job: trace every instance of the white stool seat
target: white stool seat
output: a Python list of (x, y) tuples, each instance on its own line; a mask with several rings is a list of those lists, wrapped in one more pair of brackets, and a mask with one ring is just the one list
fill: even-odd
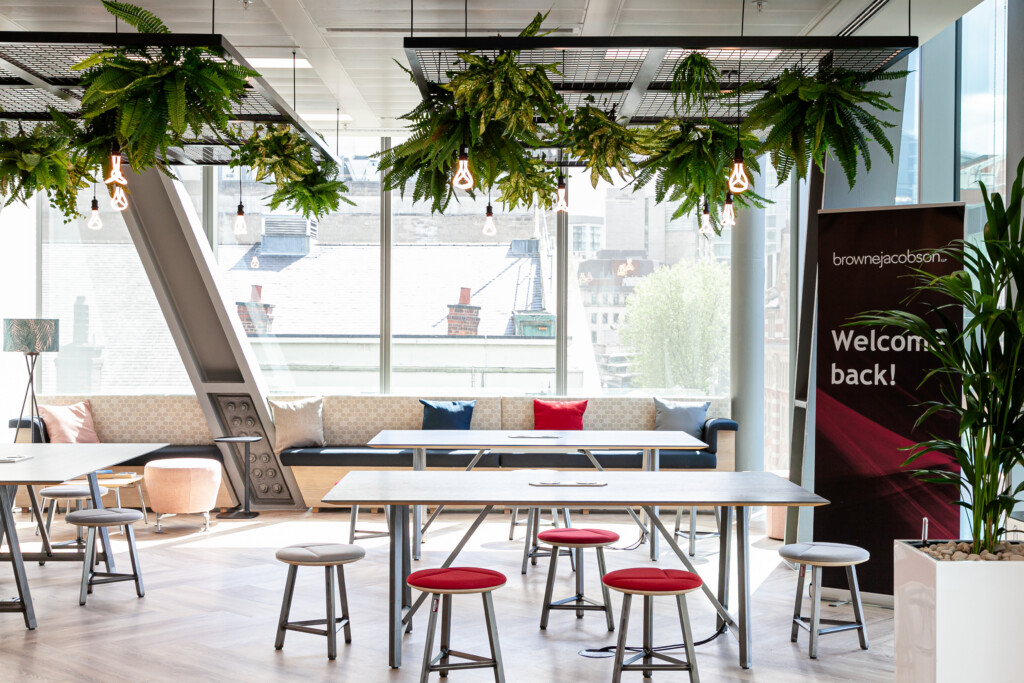
[(365, 555), (365, 550), (357, 545), (343, 544), (303, 543), (286, 547), (277, 551), (275, 558), (287, 564), (305, 566), (326, 566), (350, 563), (362, 559)]
[[(42, 488), (39, 492), (40, 496), (45, 498), (60, 499), (86, 499), (91, 497), (91, 492), (88, 486), (73, 484), (65, 484), (61, 485), (53, 486)], [(108, 494), (108, 489), (100, 485), (99, 490), (101, 496)]]
[(785, 545), (779, 549), (779, 555), (790, 562), (814, 566), (847, 566), (859, 564), (870, 560), (870, 555), (867, 550), (853, 545), (824, 542), (808, 542)]

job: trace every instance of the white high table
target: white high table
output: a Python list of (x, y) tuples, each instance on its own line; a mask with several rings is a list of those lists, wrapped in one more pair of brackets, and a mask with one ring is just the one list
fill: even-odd
[[(749, 506), (819, 506), (828, 501), (776, 475), (763, 472), (613, 472), (585, 473), (566, 471), (540, 474), (526, 470), (502, 472), (488, 471), (350, 471), (322, 500), (327, 505), (387, 505), (390, 511), (389, 622), (389, 666), (396, 668), (401, 665), (403, 622), (411, 630), (413, 614), (424, 601), (426, 593), (413, 605), (406, 579), (411, 571), (410, 535), (408, 530), (410, 505), (459, 505), (480, 506), (484, 508), (442, 566), (449, 567), (494, 506), (547, 507), (643, 507), (653, 524), (688, 570), (694, 571), (692, 564), (654, 511), (659, 506), (713, 506), (722, 508), (718, 586), (717, 594), (705, 584), (701, 589), (719, 613), (718, 625), (735, 626), (739, 644), (739, 664), (744, 668), (751, 667), (750, 589), (749, 580)], [(730, 538), (734, 513), (736, 522), (738, 591), (736, 618), (729, 612)], [(607, 483), (603, 486), (533, 486), (538, 480), (571, 482), (583, 480)]]
[[(16, 455), (29, 455), (33, 457), (18, 462), (0, 463), (0, 543), (6, 535), (10, 552), (0, 555), (0, 559), (10, 560), (19, 594), (19, 601), (0, 602), (0, 612), (22, 612), (28, 629), (36, 629), (36, 619), (24, 566), (24, 559), (51, 560), (80, 560), (85, 556), (81, 553), (55, 553), (48, 547), (47, 538), (43, 536), (44, 550), (40, 553), (22, 553), (12, 512), (14, 493), (18, 485), (54, 485), (85, 476), (90, 489), (92, 505), (96, 508), (103, 508), (96, 471), (114, 466), (166, 446), (162, 443), (49, 444), (43, 443), (18, 443), (14, 444), (0, 444), (0, 458)], [(107, 529), (100, 527), (103, 560), (109, 572), (116, 572)], [(32, 494), (34, 512), (39, 520), (40, 511)]]
[[(428, 449), (451, 450), (478, 450), (467, 467), (469, 472), (487, 452), (579, 452), (587, 457), (596, 470), (604, 471), (592, 451), (639, 450), (643, 453), (642, 467), (643, 471), (659, 471), (660, 450), (702, 450), (708, 448), (707, 444), (682, 431), (626, 430), (383, 430), (367, 443), (369, 447), (413, 450), (413, 470), (418, 471), (426, 470)], [(413, 507), (413, 528), (412, 551), (414, 559), (419, 559), (422, 534), (444, 507), (439, 506), (425, 524), (421, 524), (421, 506)], [(634, 518), (650, 540), (651, 559), (657, 559), (659, 552), (657, 535), (633, 513)]]

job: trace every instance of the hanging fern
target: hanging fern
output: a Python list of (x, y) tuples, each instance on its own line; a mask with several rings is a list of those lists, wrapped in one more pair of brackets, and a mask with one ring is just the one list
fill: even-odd
[[(544, 121), (553, 126), (559, 126), (564, 123), (566, 112), (564, 102), (549, 79), (547, 73), (559, 73), (556, 64), (522, 64), (518, 63), (519, 49), (500, 53), (492, 59), (487, 56), (461, 52), (458, 58), (467, 65), (465, 70), (449, 73), (450, 81), (442, 86), (453, 93), (455, 105), (477, 119), (478, 135), (482, 135), (492, 122), (504, 124), (506, 134), (516, 138), (525, 144), (536, 146), (544, 134), (537, 121)], [(519, 37), (532, 37), (537, 35), (547, 14), (538, 13), (530, 24), (520, 32)]]
[[(461, 144), (468, 144), (469, 167), (474, 179), (474, 191), (495, 188), (500, 192), (498, 200), (511, 210), (519, 206), (550, 206), (556, 183), (555, 170), (538, 159), (532, 150), (509, 132), (505, 122), (492, 122), (482, 129), (476, 116), (456, 106), (453, 92), (436, 86), (415, 109), (400, 118), (409, 121), (410, 137), (398, 145), (377, 155), (384, 173), (384, 189), (400, 191), (404, 197), (408, 185), (412, 183), (412, 198), (414, 202), (430, 200), (432, 212), (443, 213), (455, 195), (451, 180)], [(536, 147), (541, 141), (530, 138)]]
[[(212, 134), (223, 139), (228, 135), (228, 120), (234, 103), (241, 98), (248, 78), (259, 74), (242, 66), (226, 61), (218, 51), (203, 47), (166, 46), (157, 50), (139, 46), (126, 46), (95, 53), (71, 68), (84, 73), (81, 83), (85, 90), (82, 100), (82, 115), (86, 123), (110, 113), (114, 115), (113, 137), (125, 158), (136, 172), (161, 165), (169, 147), (180, 145), (189, 130), (197, 138)], [(127, 3), (104, 0), (103, 4), (110, 13), (144, 33), (169, 33), (167, 27), (152, 13)]]
[(798, 178), (805, 178), (811, 160), (823, 171), (826, 157), (831, 156), (839, 163), (851, 188), (855, 183), (859, 156), (863, 157), (865, 168), (870, 172), (871, 162), (869, 142), (873, 141), (879, 144), (892, 161), (893, 148), (884, 130), (895, 125), (879, 120), (868, 108), (882, 112), (898, 110), (889, 101), (890, 93), (867, 90), (866, 86), (872, 82), (904, 79), (910, 72), (904, 71), (857, 72), (844, 69), (824, 67), (814, 75), (788, 69), (769, 86), (769, 92), (748, 111), (747, 126), (768, 131), (763, 150), (769, 153), (781, 184), (795, 170)]
[(348, 187), (337, 178), (339, 170), (335, 162), (325, 157), (314, 171), (278, 185), (276, 190), (269, 198), (269, 207), (276, 210), (280, 205), (285, 204), (308, 219), (313, 216), (319, 219), (339, 209), (341, 201), (353, 206), (356, 204), (342, 194), (348, 191)]
[(673, 102), (676, 115), (689, 114), (695, 105), (700, 107), (701, 115), (706, 118), (708, 111), (708, 104), (721, 96), (721, 90), (719, 82), (720, 72), (705, 54), (695, 51), (679, 62), (673, 73), (671, 84), (671, 90), (675, 96)]
[(4, 207), (16, 201), (24, 203), (37, 193), (44, 193), (48, 196), (50, 203), (62, 213), (66, 223), (78, 216), (77, 198), (78, 190), (87, 187), (90, 178), (86, 165), (75, 156), (69, 146), (69, 139), (61, 134), (57, 126), (47, 123), (38, 125), (26, 132), (19, 126), (17, 130), (10, 130), (7, 123), (0, 123), (0, 193), (5, 198)]
[(350, 190), (338, 177), (339, 170), (336, 163), (324, 154), (318, 162), (308, 138), (298, 133), (288, 123), (270, 126), (256, 125), (252, 133), (238, 144), (228, 164), (232, 167), (247, 167), (252, 168), (256, 181), (276, 186), (270, 198), (270, 208), (275, 209), (284, 204), (307, 218), (314, 216), (320, 218), (339, 208), (341, 202), (355, 204), (343, 195)]
[[(633, 176), (637, 166), (632, 157), (649, 155), (657, 151), (656, 137), (650, 128), (631, 128), (618, 123), (606, 112), (590, 104), (577, 109), (559, 143), (568, 155), (583, 162), (590, 172), (592, 186), (596, 188), (601, 178), (610, 184), (615, 183), (610, 171), (615, 170), (622, 179)], [(595, 99), (591, 96), (587, 100), (592, 103)]]
[[(678, 219), (688, 213), (701, 210), (704, 197), (708, 201), (712, 223), (716, 232), (720, 234), (721, 228), (719, 210), (728, 189), (728, 177), (737, 140), (736, 129), (714, 120), (702, 122), (667, 122), (657, 127), (657, 133), (665, 149), (641, 161), (634, 186), (638, 189), (654, 181), (655, 199), (659, 204), (666, 200), (680, 203), (673, 215), (673, 219)], [(748, 173), (761, 171), (755, 154), (760, 144), (756, 136), (743, 131), (740, 135), (740, 144), (744, 151)], [(769, 200), (749, 190), (733, 197), (736, 207), (764, 207)]]

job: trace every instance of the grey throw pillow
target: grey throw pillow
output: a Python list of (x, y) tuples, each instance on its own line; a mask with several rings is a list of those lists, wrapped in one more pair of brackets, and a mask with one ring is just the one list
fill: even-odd
[(710, 401), (701, 403), (689, 403), (670, 401), (654, 398), (656, 408), (655, 431), (682, 431), (698, 439), (702, 438), (704, 426), (707, 416), (707, 411), (710, 406)]
[(325, 441), (322, 418), (322, 396), (290, 401), (281, 401), (269, 400), (276, 431), (275, 452), (279, 455), (284, 449), (309, 446), (325, 446)]

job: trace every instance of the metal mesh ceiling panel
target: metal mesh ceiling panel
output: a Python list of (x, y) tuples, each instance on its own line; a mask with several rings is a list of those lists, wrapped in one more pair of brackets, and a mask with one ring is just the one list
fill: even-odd
[[(77, 115), (84, 90), (80, 85), (81, 73), (71, 68), (98, 50), (121, 46), (137, 47), (155, 56), (163, 46), (208, 47), (236, 61), (242, 61), (236, 50), (221, 35), (189, 34), (162, 34), (156, 35), (20, 32), (0, 32), (0, 119), (27, 121), (45, 120), (50, 107), (71, 115)], [(243, 96), (234, 106), (231, 119), (250, 131), (253, 123), (289, 123), (309, 137), (318, 156), (328, 154), (319, 138), (299, 120), (279, 96), (260, 79), (253, 79)], [(166, 161), (170, 163), (226, 163), (231, 151), (214, 136), (206, 133), (202, 139), (203, 147), (188, 145)]]
[[(621, 117), (633, 124), (648, 124), (676, 116), (669, 88), (675, 68), (693, 51), (703, 52), (720, 70), (723, 89), (732, 90), (739, 84), (770, 82), (788, 69), (816, 70), (823, 63), (864, 72), (887, 68), (918, 46), (915, 37), (731, 37), (556, 37), (534, 38), (406, 38), (405, 51), (420, 91), (426, 94), (430, 83), (448, 83), (450, 74), (466, 68), (458, 54), (469, 51), (492, 58), (504, 51), (519, 50), (519, 63), (548, 63), (556, 66), (560, 72), (549, 77), (571, 108), (582, 106), (591, 93), (599, 103), (615, 104)], [(710, 106), (709, 115), (726, 121), (736, 119), (735, 101), (730, 107), (718, 102)]]

